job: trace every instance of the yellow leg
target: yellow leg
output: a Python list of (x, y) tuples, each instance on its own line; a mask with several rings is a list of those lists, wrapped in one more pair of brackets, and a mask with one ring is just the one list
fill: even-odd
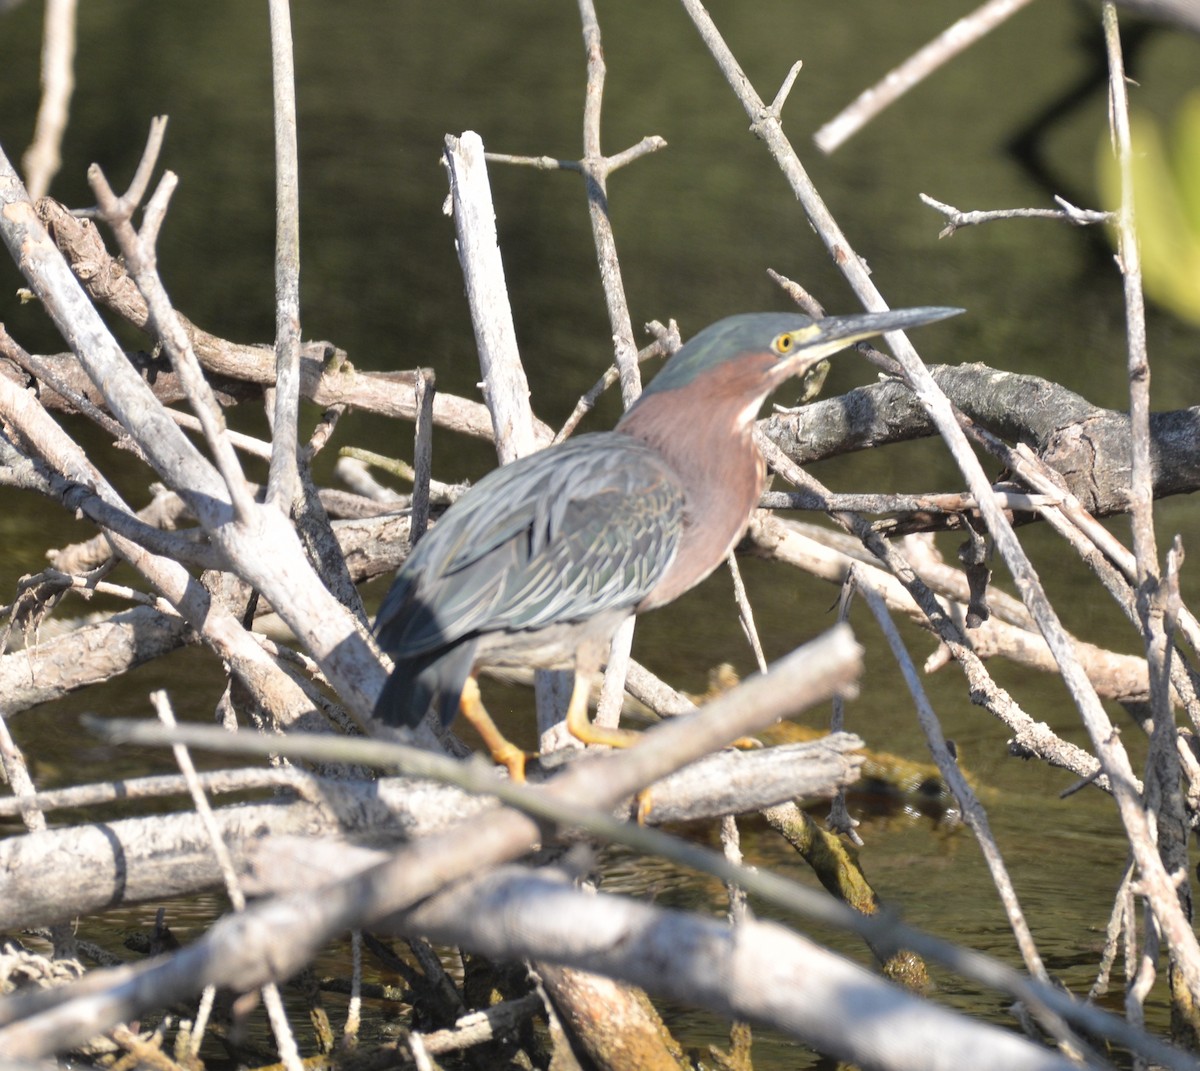
[(460, 700), (460, 712), (476, 729), (495, 762), (505, 766), (513, 782), (525, 782), (526, 753), (505, 738), (493, 721), (483, 704), (476, 679), (472, 676), (467, 679)]
[(571, 734), (585, 744), (597, 744), (618, 748), (631, 747), (638, 741), (640, 734), (633, 731), (597, 726), (589, 720), (590, 679), (587, 674), (576, 672), (572, 694), (567, 713), (566, 720), (567, 727)]
[[(590, 677), (577, 671), (566, 719), (568, 730), (578, 739), (586, 744), (598, 744), (616, 748), (630, 747), (639, 741), (640, 734), (634, 731), (598, 726), (589, 720)], [(646, 788), (636, 796), (636, 819), (639, 825), (643, 825), (652, 807), (651, 789)]]

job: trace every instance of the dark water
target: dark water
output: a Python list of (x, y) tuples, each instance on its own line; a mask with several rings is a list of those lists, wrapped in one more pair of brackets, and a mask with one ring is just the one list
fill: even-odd
[[(810, 134), (866, 85), (971, 7), (942, 0), (920, 4), (763, 2), (711, 4), (711, 13), (766, 99), (797, 57), (806, 64), (784, 112), (786, 127), (822, 192), (892, 304), (961, 304), (970, 314), (922, 332), (917, 341), (928, 362), (978, 361), (1055, 379), (1108, 407), (1126, 404), (1120, 281), (1100, 233), (1029, 221), (975, 228), (938, 242), (939, 218), (916, 199), (921, 190), (965, 208), (1049, 205), (1054, 192), (1090, 207), (1106, 104), (1103, 86), (1084, 87), (1100, 56), (1094, 11), (1086, 4), (1036, 4), (888, 112), (830, 160), (810, 149)], [(441, 389), (473, 395), (478, 374), (439, 162), (443, 135), (476, 129), (492, 151), (578, 156), (584, 71), (578, 20), (572, 4), (295, 4), (301, 161), (304, 336), (335, 340), (361, 368), (435, 367)], [(273, 168), (265, 4), (173, 5), (115, 1), (81, 5), (77, 88), (56, 196), (73, 205), (90, 204), (83, 169), (98, 160), (118, 186), (133, 173), (150, 117), (171, 115), (164, 163), (181, 177), (160, 248), (164, 278), (179, 307), (208, 330), (243, 341), (272, 337)], [(786, 307), (764, 272), (769, 266), (799, 280), (836, 312), (854, 303), (679, 7), (620, 1), (598, 5), (608, 64), (603, 143), (611, 153), (655, 133), (670, 146), (610, 179), (611, 211), (634, 323), (677, 317), (685, 336), (726, 312)], [(987, 794), (993, 822), (1044, 957), (1076, 991), (1086, 989), (1125, 852), (1110, 803), (1095, 792), (1058, 800), (1068, 776), (1007, 758), (1003, 729), (969, 704), (951, 668), (929, 681), (938, 711)], [(575, 176), (495, 166), (492, 178), (507, 276), (537, 414), (557, 425), (610, 360), (610, 342), (581, 184)], [(867, 822), (865, 864), (880, 893), (916, 923), (1013, 961), (1012, 943), (974, 842), (960, 830), (903, 813)], [(13, 721), (43, 784), (57, 784), (125, 771), (169, 768), (163, 755), (119, 752), (82, 742), (71, 726), (80, 709), (144, 714), (149, 690), (167, 684), (183, 713), (208, 718), (218, 685), (205, 655), (189, 651), (111, 686)], [(677, 685), (701, 691), (708, 668), (721, 660), (754, 668), (732, 611), (728, 580), (720, 576), (639, 626), (638, 656)], [(834, 590), (751, 561), (744, 568), (769, 658), (782, 654), (830, 624)], [(1089, 641), (1135, 652), (1139, 640), (1048, 532), (1021, 532), (1066, 623)], [(898, 677), (866, 616), (854, 618), (870, 654), (861, 699), (850, 707), (850, 725), (876, 747), (920, 759), (924, 747)], [(0, 21), (0, 144), (15, 159), (29, 141), (36, 98), (39, 6), (28, 2)], [(840, 491), (957, 489), (961, 483), (936, 444), (913, 444), (822, 465), (817, 475)], [(1165, 118), (1200, 70), (1200, 41), (1152, 29), (1131, 56), (1136, 102)], [(41, 566), (43, 550), (83, 532), (56, 508), (6, 491), (0, 585)], [(1196, 333), (1152, 307), (1149, 326), (1156, 408), (1190, 404)], [(1079, 741), (1077, 718), (1058, 681), (1000, 666), (996, 674), (1033, 716)], [(16, 271), (0, 268), (0, 317), (31, 351), (62, 348), (37, 308), (15, 303)], [(494, 462), (489, 447), (440, 434), (435, 443), (438, 478), (476, 477)], [(342, 422), (338, 441), (408, 450), (409, 430), (356, 414)], [(1160, 504), (1161, 536), (1197, 533), (1193, 504), (1180, 499)], [(1004, 1020), (999, 1003), (944, 980), (947, 997)], [(865, 381), (871, 373), (853, 359), (836, 364), (827, 393)], [(747, 850), (778, 866), (791, 866), (766, 837), (750, 831)], [(135, 489), (143, 479), (120, 454), (118, 481)], [(609, 398), (589, 426), (610, 425), (617, 403)], [(909, 629), (915, 658), (927, 656), (930, 640)], [(261, 430), (259, 413), (237, 412), (237, 425)], [(689, 1017), (683, 1029), (700, 1040), (709, 1027)]]

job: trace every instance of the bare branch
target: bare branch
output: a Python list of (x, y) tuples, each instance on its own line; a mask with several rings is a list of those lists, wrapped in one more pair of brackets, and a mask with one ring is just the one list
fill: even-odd
[(1114, 222), (1113, 213), (1096, 210), (1086, 210), (1073, 205), (1060, 196), (1054, 198), (1063, 207), (1059, 210), (1026, 208), (980, 211), (964, 211), (939, 201), (924, 193), (919, 193), (921, 200), (947, 217), (947, 224), (939, 233), (938, 238), (950, 237), (959, 228), (1001, 220), (1036, 218), (1065, 221), (1078, 226)]
[(484, 383), (485, 399), (492, 416), (495, 441), (501, 464), (533, 452), (537, 447), (529, 401), (529, 387), (521, 362), (496, 233), (495, 217), (481, 139), (470, 130), (458, 138), (447, 134), (443, 157), (449, 176), (453, 217)]
[(817, 147), (826, 153), (832, 153), (869, 121), (931, 73), (977, 41), (1029, 3), (1032, 0), (989, 0), (970, 14), (958, 20), (874, 86), (862, 92), (858, 98), (839, 115), (822, 126), (813, 137)]
[[(203, 426), (235, 510), (244, 522), (251, 514), (252, 501), (232, 445), (229, 441), (223, 415), (170, 302), (157, 271), (154, 240), (165, 214), (167, 202), (177, 180), (171, 173), (166, 174), (146, 210), (144, 225), (140, 233), (134, 229), (131, 220), (134, 202), (130, 194), (118, 199), (97, 164), (89, 168), (89, 178), (101, 212), (114, 231), (135, 280), (147, 303), (153, 325), (164, 344), (189, 398), (189, 402)], [(136, 425), (123, 421), (130, 430)]]
[(34, 199), (44, 196), (61, 164), (61, 145), (68, 121), (70, 100), (73, 92), (77, 0), (48, 0), (45, 10), (42, 56), (42, 96), (38, 111), (33, 140), (22, 159), (28, 186)]
[[(600, 135), (600, 120), (606, 71), (599, 26), (593, 0), (578, 0), (587, 60), (587, 84), (585, 95), (583, 130), (583, 173), (599, 268), (609, 314), (616, 364), (619, 370), (623, 405), (627, 410), (640, 394), (641, 385), (631, 321), (608, 211), (606, 182), (613, 165), (603, 156)], [(651, 151), (666, 143), (659, 139), (641, 152)]]
[(298, 471), (300, 374), (299, 235), (299, 174), (297, 152), (296, 109), (290, 9), (287, 0), (269, 0), (272, 53), (276, 179), (276, 239), (275, 264), (276, 310), (276, 371), (271, 462), (268, 483), (267, 500), (287, 512), (301, 491)]

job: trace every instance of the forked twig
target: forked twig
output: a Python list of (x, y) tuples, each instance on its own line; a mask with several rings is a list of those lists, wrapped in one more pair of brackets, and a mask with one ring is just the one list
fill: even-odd
[(947, 223), (939, 233), (938, 238), (949, 237), (961, 228), (995, 221), (1017, 219), (1046, 219), (1064, 221), (1079, 226), (1114, 222), (1114, 214), (1106, 211), (1081, 209), (1057, 194), (1054, 199), (1060, 204), (1061, 209), (1037, 209), (1033, 208), (963, 211), (923, 193), (918, 196), (926, 204), (943, 214), (947, 219)]
[(165, 120), (160, 118), (153, 122), (147, 148), (128, 193), (118, 198), (98, 164), (88, 168), (89, 183), (97, 197), (98, 210), (113, 230), (134, 279), (147, 304), (153, 324), (187, 393), (192, 408), (201, 423), (234, 508), (244, 522), (252, 514), (253, 500), (225, 424), (224, 416), (158, 274), (155, 242), (177, 179), (167, 171), (146, 207), (141, 231), (134, 228), (132, 217), (153, 167), (165, 128)]

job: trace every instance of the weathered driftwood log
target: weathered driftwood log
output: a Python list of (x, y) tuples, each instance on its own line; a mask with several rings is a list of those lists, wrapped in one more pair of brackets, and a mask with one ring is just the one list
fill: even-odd
[[(27, 834), (0, 842), (0, 929), (48, 924), (116, 906), (190, 893), (219, 884), (221, 877), (200, 817), (190, 812), (92, 823)], [(290, 835), (355, 837), (377, 843), (427, 837), (496, 807), (495, 801), (436, 783), (393, 778), (372, 782), (335, 781), (294, 773), (295, 786), (305, 797), (217, 808), (215, 814), (224, 840), (237, 860), (263, 837)], [(853, 753), (862, 742), (848, 733), (811, 743), (766, 749), (757, 753), (721, 752), (655, 785), (647, 822), (668, 823), (756, 810), (795, 797), (827, 797), (855, 779), (863, 758)], [(630, 798), (619, 809), (627, 817), (634, 803)]]
[[(776, 924), (750, 920), (736, 926), (611, 895), (578, 891), (561, 873), (508, 866), (453, 887), (386, 921), (383, 928), (477, 951), (496, 960), (531, 957), (630, 982), (660, 996), (700, 1006), (728, 1018), (755, 1021), (799, 1038), (822, 1052), (862, 1065), (890, 1069), (944, 1069), (1065, 1071), (1073, 1065), (1062, 1056), (997, 1027), (978, 1023), (920, 998)], [(298, 856), (292, 875), (320, 883), (322, 864), (309, 845), (291, 845)], [(340, 872), (370, 866), (375, 852), (356, 852), (326, 858)], [(271, 851), (257, 869), (265, 876), (276, 875), (286, 862)]]
[[(1102, 516), (1129, 510), (1131, 432), (1128, 414), (1098, 407), (1065, 387), (1038, 377), (1005, 372), (977, 363), (930, 367), (930, 373), (955, 406), (978, 424), (1009, 441), (1028, 443), (1050, 467), (1057, 471), (1089, 512)], [(929, 436), (935, 433), (919, 402), (901, 381), (889, 379), (770, 417), (763, 425), (767, 435), (799, 464), (875, 446)], [(1200, 408), (1150, 414), (1154, 497), (1195, 491), (1200, 485), (1200, 451), (1195, 447), (1200, 433)]]

